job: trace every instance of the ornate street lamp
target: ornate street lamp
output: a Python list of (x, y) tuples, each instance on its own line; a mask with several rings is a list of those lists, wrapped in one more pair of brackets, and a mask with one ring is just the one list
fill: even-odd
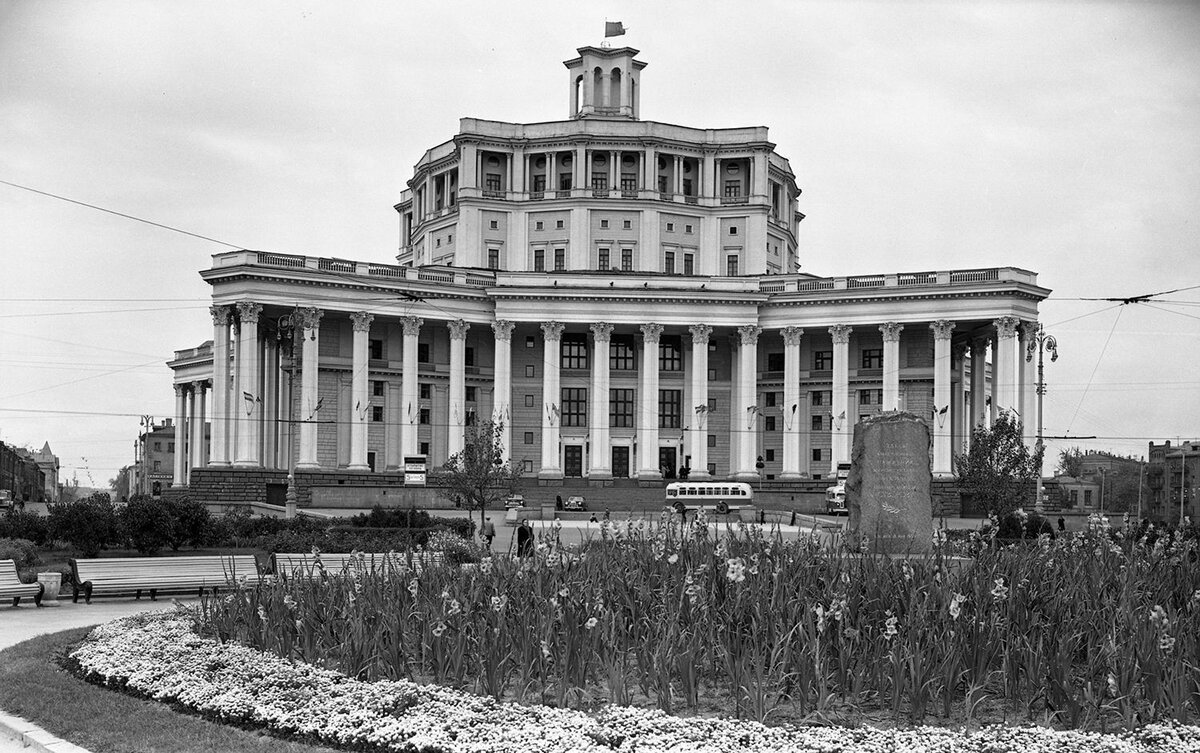
[[(1032, 361), (1036, 351), (1037, 356), (1037, 380), (1036, 384), (1037, 404), (1037, 434), (1035, 450), (1040, 463), (1044, 451), (1043, 436), (1043, 398), (1046, 392), (1046, 385), (1044, 377), (1044, 354), (1050, 352), (1050, 362), (1056, 361), (1058, 357), (1056, 338), (1046, 333), (1041, 323), (1038, 323), (1028, 343), (1026, 357), (1027, 362)], [(1038, 471), (1037, 494), (1035, 509), (1041, 511), (1043, 507), (1043, 492), (1041, 467)]]

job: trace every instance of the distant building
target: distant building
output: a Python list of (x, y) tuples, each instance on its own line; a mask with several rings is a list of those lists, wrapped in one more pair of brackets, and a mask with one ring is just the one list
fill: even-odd
[(32, 503), (43, 503), (47, 499), (45, 474), (32, 452), (0, 442), (0, 489), (9, 491), (13, 501), (23, 506)]
[[(158, 497), (171, 485), (173, 468), (176, 451), (175, 430), (172, 419), (168, 418), (152, 426), (150, 430), (140, 434), (137, 443), (137, 458), (125, 483), (126, 496), (133, 496), (139, 494)], [(117, 499), (121, 499), (122, 495), (118, 494)]]
[(52, 451), (47, 441), (41, 450), (33, 454), (33, 458), (43, 472), (44, 478), (45, 502), (50, 503), (58, 502), (59, 496), (59, 472), (60, 468), (59, 459)]
[[(1103, 510), (1137, 513), (1139, 500), (1142, 504), (1142, 517), (1146, 517), (1148, 495), (1143, 482), (1146, 463), (1142, 459), (1098, 451), (1084, 453), (1080, 458), (1079, 479), (1098, 485), (1097, 508)], [(1143, 487), (1139, 495), (1139, 486)]]
[(1172, 524), (1178, 524), (1187, 516), (1194, 522), (1200, 521), (1198, 514), (1198, 483), (1200, 479), (1200, 442), (1192, 440), (1173, 447), (1169, 440), (1162, 444), (1150, 443), (1147, 476), (1150, 499), (1150, 517)]

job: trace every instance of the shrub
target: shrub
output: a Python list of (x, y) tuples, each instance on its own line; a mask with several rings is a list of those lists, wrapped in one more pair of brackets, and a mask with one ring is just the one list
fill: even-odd
[(32, 567), (38, 563), (39, 559), (35, 543), (29, 540), (18, 538), (0, 538), (0, 560), (13, 559), (18, 570)]
[(442, 530), (439, 530), (430, 535), (426, 544), (426, 548), (443, 552), (446, 564), (455, 566), (467, 563), (477, 563), (481, 561), (481, 553), (479, 548), (457, 534)]
[(227, 512), (219, 518), (211, 519), (212, 532), (209, 539), (212, 543), (223, 546), (246, 547), (254, 545), (258, 539), (285, 532), (312, 533), (326, 529), (330, 525), (327, 521), (306, 517), (287, 519), (253, 515), (248, 508), (238, 508)]
[(0, 538), (16, 538), (27, 539), (39, 546), (43, 546), (49, 541), (49, 530), (47, 518), (32, 512), (22, 510), (10, 509), (0, 518)]
[(377, 503), (369, 513), (356, 515), (349, 519), (351, 526), (375, 528), (424, 528), (435, 524), (435, 520), (426, 512), (412, 507), (405, 509), (386, 509)]
[(206, 506), (187, 497), (177, 497), (165, 501), (165, 505), (171, 518), (171, 525), (168, 542), (173, 551), (178, 551), (185, 543), (197, 548), (211, 540), (213, 531), (212, 518)]
[(84, 557), (95, 557), (103, 547), (118, 540), (120, 531), (118, 517), (109, 495), (103, 492), (97, 492), (84, 499), (67, 501), (50, 505), (49, 523), (50, 537), (64, 541), (78, 549)]
[(124, 534), (138, 551), (146, 555), (154, 555), (170, 541), (173, 525), (173, 516), (166, 503), (143, 495), (134, 495), (120, 511), (119, 516)]

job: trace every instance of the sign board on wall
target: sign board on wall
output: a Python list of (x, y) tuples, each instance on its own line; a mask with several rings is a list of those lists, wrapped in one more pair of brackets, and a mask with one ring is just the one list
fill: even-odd
[(425, 486), (427, 477), (427, 460), (426, 456), (418, 455), (416, 456), (404, 456), (404, 486)]

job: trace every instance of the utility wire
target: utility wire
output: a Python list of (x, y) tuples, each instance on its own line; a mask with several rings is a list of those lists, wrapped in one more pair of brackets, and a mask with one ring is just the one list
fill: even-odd
[(1123, 309), (1118, 309), (1118, 313), (1115, 319), (1089, 378), (1088, 383), (1081, 396), (1071, 420), (1068, 423), (1068, 434), (1072, 426), (1087, 395), (1088, 390), (1101, 363), (1105, 354), (1110, 341), (1123, 312)]
[(1, 179), (0, 184), (6, 185), (33, 193), (114, 215), (203, 240), (236, 249), (241, 250), (246, 246), (240, 246), (164, 224), (74, 199)]

